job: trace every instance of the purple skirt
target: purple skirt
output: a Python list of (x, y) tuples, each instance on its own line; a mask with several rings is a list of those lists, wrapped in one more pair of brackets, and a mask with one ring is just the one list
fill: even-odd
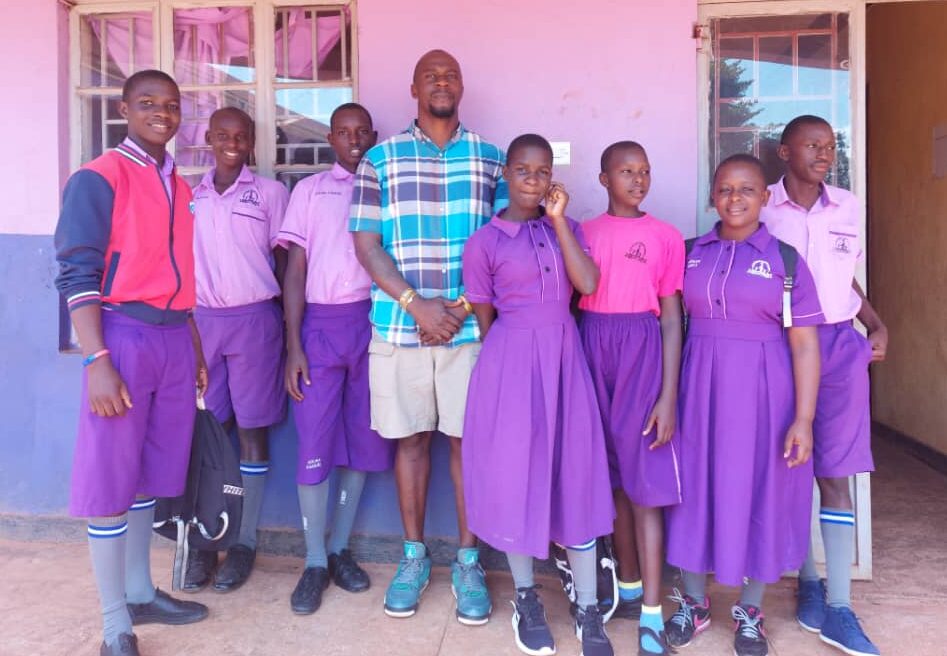
[(782, 573), (800, 566), (808, 552), (813, 480), (812, 461), (790, 470), (783, 457), (784, 436), (794, 417), (794, 388), (790, 351), (780, 325), (691, 318), (684, 349), (680, 397), (681, 462), (683, 502), (667, 510), (667, 558), (671, 564), (693, 572), (714, 572), (719, 583), (739, 586), (747, 576), (767, 583), (777, 581)]
[(679, 503), (681, 499), (678, 459), (679, 446), (676, 434), (669, 444), (654, 450), (648, 448), (657, 436), (655, 429), (648, 435), (641, 435), (660, 393), (662, 382), (662, 335), (657, 317), (651, 311), (631, 314), (583, 312), (580, 321), (580, 333), (594, 384), (605, 434), (612, 488), (623, 490), (632, 502), (645, 507), (661, 507)]
[(850, 321), (833, 324), (822, 324), (818, 328), (821, 356), (821, 376), (814, 427), (814, 461), (815, 475), (820, 477), (839, 478), (874, 470), (871, 450), (869, 364), (871, 360), (871, 345), (854, 327)]
[(612, 531), (614, 512), (604, 438), (593, 386), (574, 322), (566, 306), (551, 303), (531, 306), (501, 313), (487, 335), (470, 380), (462, 444), (465, 497), (469, 529), (496, 549), (547, 558), (550, 540), (565, 545), (581, 544)]

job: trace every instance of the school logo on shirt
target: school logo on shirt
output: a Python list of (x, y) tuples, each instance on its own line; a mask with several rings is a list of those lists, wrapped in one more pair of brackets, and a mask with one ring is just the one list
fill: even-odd
[(748, 274), (758, 276), (767, 279), (772, 279), (772, 274), (769, 262), (764, 260), (755, 260), (747, 271)]
[(189, 210), (192, 215), (196, 212), (195, 211), (196, 205), (194, 200), (189, 201)]
[(242, 203), (251, 204), (256, 207), (260, 207), (260, 198), (258, 192), (254, 189), (249, 189), (242, 194), (239, 200)]
[(647, 249), (645, 244), (639, 241), (634, 243), (625, 254), (626, 258), (638, 261), (643, 263), (647, 263)]
[(697, 258), (693, 258), (695, 259), (688, 259), (686, 265), (686, 269), (694, 268), (698, 267), (701, 263), (701, 259)]
[(315, 459), (310, 459), (306, 462), (305, 469), (307, 470), (318, 469), (322, 467), (322, 462), (321, 458), (313, 458)]
[(837, 236), (834, 243), (834, 252), (841, 254), (848, 254), (851, 252), (851, 248), (848, 236)]

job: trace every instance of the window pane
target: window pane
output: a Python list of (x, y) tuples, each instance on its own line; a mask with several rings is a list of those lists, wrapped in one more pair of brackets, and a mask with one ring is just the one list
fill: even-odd
[(793, 38), (789, 36), (774, 36), (772, 37), (760, 37), (759, 42), (759, 96), (791, 96), (793, 92)]
[(732, 34), (737, 33), (741, 34), (752, 33), (756, 34), (764, 32), (809, 30), (814, 29), (828, 29), (832, 27), (833, 14), (808, 14), (781, 16), (745, 17), (719, 20), (719, 35)]
[(798, 39), (799, 57), (799, 93), (809, 95), (830, 95), (832, 91), (832, 35), (821, 35), (800, 35)]
[(752, 38), (741, 39), (729, 38), (720, 40), (720, 55), (719, 94), (720, 98), (738, 98), (755, 95), (753, 90), (754, 72), (754, 42)]
[(249, 91), (222, 90), (189, 92), (182, 93), (182, 120), (175, 140), (175, 159), (178, 166), (191, 167), (213, 166), (213, 158), (209, 147), (205, 143), (205, 135), (211, 113), (222, 107), (236, 107), (254, 117), (254, 94)]
[(97, 96), (84, 97), (81, 107), (82, 137), (81, 158), (84, 163), (102, 154), (106, 150), (115, 146), (126, 136), (127, 130), (126, 124), (118, 112), (119, 96)]
[(180, 9), (174, 11), (174, 34), (175, 76), (181, 85), (251, 83), (254, 79), (252, 9), (247, 7)]
[(137, 71), (154, 67), (153, 58), (152, 12), (129, 12), (110, 14), (94, 14), (82, 16), (80, 23), (80, 85), (84, 87), (120, 87), (127, 77)]
[(334, 163), (334, 154), (326, 141), (325, 136), (329, 129), (329, 119), (333, 110), (340, 105), (352, 101), (352, 88), (331, 87), (330, 88), (290, 89), (281, 89), (276, 92), (276, 124), (277, 140), (276, 165), (306, 165), (329, 164)]
[(278, 81), (331, 81), (351, 78), (351, 32), (350, 17), (347, 8), (336, 10), (318, 10), (314, 7), (277, 9), (275, 23), (275, 39), (276, 73)]

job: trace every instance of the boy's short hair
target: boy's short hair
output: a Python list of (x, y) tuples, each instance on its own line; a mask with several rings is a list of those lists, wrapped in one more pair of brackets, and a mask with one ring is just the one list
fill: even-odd
[(798, 130), (807, 125), (823, 125), (832, 130), (831, 124), (824, 118), (814, 115), (800, 115), (790, 121), (784, 128), (780, 138), (780, 144), (786, 144)]
[(342, 112), (351, 110), (363, 112), (367, 118), (370, 126), (374, 129), (372, 115), (365, 107), (358, 103), (352, 102), (347, 102), (335, 108), (330, 116), (329, 127), (331, 128), (337, 116)]
[(724, 166), (735, 163), (747, 164), (757, 169), (765, 185), (766, 177), (766, 173), (765, 168), (760, 159), (750, 154), (744, 153), (738, 153), (729, 156), (719, 163), (714, 172), (712, 182), (715, 182), (718, 173)]
[(606, 147), (602, 153), (600, 161), (600, 169), (602, 173), (605, 173), (610, 162), (611, 157), (617, 152), (622, 150), (629, 149), (638, 150), (646, 154), (646, 150), (640, 143), (630, 140), (623, 140), (613, 143)]
[(553, 156), (553, 152), (550, 142), (540, 135), (532, 133), (526, 133), (515, 137), (508, 146), (506, 153), (507, 160), (509, 160), (513, 153), (518, 149), (531, 146), (539, 148), (546, 151), (552, 160)]
[(215, 119), (217, 117), (223, 114), (234, 114), (246, 123), (251, 133), (254, 131), (254, 122), (252, 117), (245, 111), (237, 107), (228, 107), (220, 107), (212, 113), (208, 120), (208, 129)]
[(123, 102), (128, 102), (130, 98), (135, 86), (147, 79), (158, 79), (169, 83), (177, 89), (178, 86), (176, 82), (171, 76), (164, 72), (156, 69), (146, 69), (133, 74), (126, 79), (123, 85), (121, 98)]

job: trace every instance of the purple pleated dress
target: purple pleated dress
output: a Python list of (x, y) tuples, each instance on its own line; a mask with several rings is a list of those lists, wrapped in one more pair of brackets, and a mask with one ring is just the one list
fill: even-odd
[[(469, 386), (463, 437), (463, 464), (466, 510), (470, 529), (489, 545), (501, 550), (547, 558), (550, 540), (568, 546), (581, 544), (612, 531), (614, 512), (603, 431), (591, 378), (569, 305), (572, 291), (552, 224), (547, 216), (520, 224), (495, 217), (466, 242), (463, 258), (465, 295), (473, 303), (492, 303), (499, 313), (485, 340)], [(579, 224), (569, 221), (580, 244), (585, 247)]]
[[(790, 470), (783, 457), (784, 437), (794, 417), (794, 387), (791, 356), (782, 320), (782, 295), (785, 270), (776, 239), (763, 226), (743, 242), (720, 240), (716, 228), (698, 239), (687, 259), (684, 287), (684, 302), (689, 319), (683, 354), (680, 395), (682, 503), (667, 510), (667, 558), (671, 564), (693, 572), (714, 572), (719, 583), (739, 586), (745, 577), (774, 583), (783, 572), (800, 567), (808, 551), (813, 478), (812, 461)], [(813, 326), (824, 322), (811, 273), (799, 257), (790, 303), (794, 326)]]

